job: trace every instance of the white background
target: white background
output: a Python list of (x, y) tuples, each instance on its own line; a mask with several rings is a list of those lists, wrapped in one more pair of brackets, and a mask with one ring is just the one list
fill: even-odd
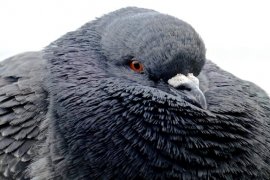
[(162, 1), (152, 0), (99, 0), (95, 1), (85, 0), (0, 0), (0, 61), (12, 55), (25, 51), (40, 50), (51, 42), (67, 32), (76, 29), (85, 23), (108, 12), (127, 6), (134, 6), (154, 9), (161, 12), (175, 16), (191, 24), (201, 36), (205, 42), (207, 49), (207, 58), (212, 60), (224, 69), (234, 74), (243, 79), (253, 81), (270, 93), (270, 71), (269, 67), (270, 55), (270, 6), (267, 0), (228, 0), (224, 1), (210, 0), (189, 0), (183, 1), (179, 0), (175, 1), (171, 0)]

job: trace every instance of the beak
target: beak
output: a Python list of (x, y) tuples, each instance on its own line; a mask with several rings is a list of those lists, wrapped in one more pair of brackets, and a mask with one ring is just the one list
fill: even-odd
[(190, 74), (187, 76), (181, 74), (177, 74), (177, 75), (170, 79), (168, 81), (169, 84), (175, 88), (171, 88), (171, 91), (177, 95), (180, 95), (184, 97), (184, 99), (192, 104), (200, 107), (203, 109), (207, 109), (207, 104), (206, 99), (203, 93), (200, 89), (199, 86), (199, 82), (198, 78), (197, 78), (191, 74)]

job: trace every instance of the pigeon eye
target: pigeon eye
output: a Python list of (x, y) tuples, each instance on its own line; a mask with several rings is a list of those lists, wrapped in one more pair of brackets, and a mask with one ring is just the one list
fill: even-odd
[(143, 64), (136, 60), (132, 60), (129, 65), (132, 70), (139, 73), (143, 73), (144, 68)]

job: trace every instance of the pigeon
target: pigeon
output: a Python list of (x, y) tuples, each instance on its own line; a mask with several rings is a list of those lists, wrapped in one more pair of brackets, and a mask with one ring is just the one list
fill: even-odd
[(148, 9), (133, 7), (128, 7), (111, 12), (84, 25), (80, 28), (66, 34), (50, 44), (41, 51), (21, 53), (0, 63), (0, 179), (31, 179), (35, 180), (46, 179), (220, 179), (270, 179), (270, 99), (266, 92), (251, 82), (245, 81), (222, 69), (206, 58), (206, 49), (202, 39), (191, 25), (174, 17)]

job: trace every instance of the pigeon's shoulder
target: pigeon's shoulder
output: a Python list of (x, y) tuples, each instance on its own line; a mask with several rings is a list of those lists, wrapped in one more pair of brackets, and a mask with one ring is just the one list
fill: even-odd
[(25, 171), (32, 157), (34, 151), (33, 146), (38, 140), (42, 139), (42, 131), (39, 126), (45, 117), (47, 107), (47, 103), (46, 101), (47, 95), (42, 85), (44, 80), (45, 61), (42, 58), (40, 52), (29, 52), (27, 53), (23, 53), (12, 57), (0, 63), (0, 179), (26, 179)]

